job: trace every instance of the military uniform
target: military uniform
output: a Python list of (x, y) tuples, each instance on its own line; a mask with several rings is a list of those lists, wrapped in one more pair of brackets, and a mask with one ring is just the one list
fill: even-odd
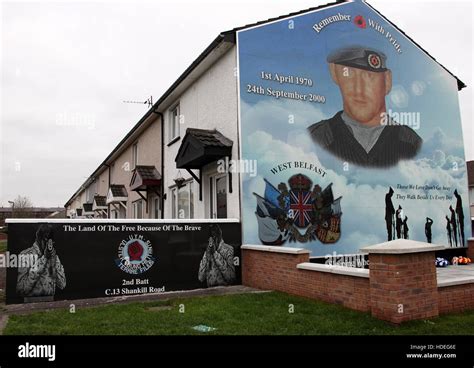
[[(324, 149), (342, 160), (356, 165), (368, 167), (387, 167), (395, 165), (401, 160), (413, 158), (421, 147), (422, 139), (410, 128), (391, 120), (384, 126), (375, 142), (366, 150), (356, 138), (353, 131), (343, 119), (343, 111), (339, 111), (332, 118), (318, 122), (308, 127), (309, 132), (315, 142)], [(377, 73), (388, 71), (385, 63), (386, 57), (383, 53), (371, 48), (352, 46), (339, 49), (329, 55), (327, 59), (328, 62)]]
[[(214, 244), (215, 250), (211, 251), (207, 248), (201, 260), (199, 269), (198, 278), (200, 282), (206, 281), (208, 287), (221, 286), (225, 286), (229, 285), (235, 281), (234, 252), (233, 247), (227, 244), (221, 239), (219, 244)], [(211, 237), (208, 242), (214, 242), (213, 238)]]
[(341, 118), (342, 112), (341, 110), (331, 118), (311, 125), (308, 129), (314, 141), (320, 146), (342, 160), (359, 166), (382, 167), (387, 167), (395, 165), (401, 160), (413, 158), (417, 153), (421, 146), (422, 140), (411, 128), (401, 125), (388, 125), (384, 127), (377, 141), (370, 151), (366, 152), (365, 150), (355, 138), (350, 130)]

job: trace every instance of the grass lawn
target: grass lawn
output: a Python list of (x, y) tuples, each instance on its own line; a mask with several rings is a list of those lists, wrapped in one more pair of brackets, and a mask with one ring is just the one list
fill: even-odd
[(7, 247), (7, 240), (0, 240), (0, 253), (2, 253), (6, 251)]
[[(136, 303), (79, 309), (73, 314), (66, 310), (39, 312), (27, 315), (12, 315), (3, 334), (72, 334), (87, 335), (91, 334), (176, 335), (207, 334), (222, 335), (358, 335), (409, 334), (423, 335), (474, 334), (474, 312), (447, 316), (427, 321), (415, 321), (395, 326), (373, 318), (367, 313), (356, 312), (337, 305), (333, 305), (276, 292), (265, 293), (186, 298), (160, 302)], [(213, 332), (198, 332), (191, 328), (197, 325), (204, 325), (216, 328)], [(289, 304), (294, 305), (294, 313), (289, 313)], [(180, 313), (180, 304), (184, 309), (184, 313)]]

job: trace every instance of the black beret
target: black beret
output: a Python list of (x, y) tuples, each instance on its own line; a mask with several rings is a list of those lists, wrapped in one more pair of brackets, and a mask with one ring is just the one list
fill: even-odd
[(378, 50), (372, 48), (360, 46), (350, 46), (338, 49), (330, 53), (327, 58), (327, 62), (332, 63), (339, 64), (347, 66), (366, 70), (374, 72), (383, 72), (387, 70), (386, 65), (386, 55)]

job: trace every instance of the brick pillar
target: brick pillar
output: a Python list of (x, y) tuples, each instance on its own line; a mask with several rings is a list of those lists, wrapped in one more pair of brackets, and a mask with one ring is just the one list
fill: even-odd
[(469, 258), (474, 261), (474, 238), (468, 238), (468, 247), (466, 255)]
[(362, 248), (361, 251), (369, 253), (369, 269), (371, 312), (374, 317), (394, 323), (418, 319), (424, 319), (438, 316), (438, 294), (435, 261), (435, 251), (443, 249), (441, 246), (409, 240), (399, 239), (393, 241)]

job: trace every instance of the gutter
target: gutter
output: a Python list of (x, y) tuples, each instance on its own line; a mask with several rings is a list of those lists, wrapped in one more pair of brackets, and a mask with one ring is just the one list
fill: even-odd
[(164, 171), (164, 114), (158, 111), (154, 111), (152, 112), (156, 114), (160, 117), (161, 123), (161, 183), (160, 187), (161, 191), (160, 201), (161, 211), (161, 219), (164, 219), (164, 202), (165, 198), (164, 185), (165, 178)]

